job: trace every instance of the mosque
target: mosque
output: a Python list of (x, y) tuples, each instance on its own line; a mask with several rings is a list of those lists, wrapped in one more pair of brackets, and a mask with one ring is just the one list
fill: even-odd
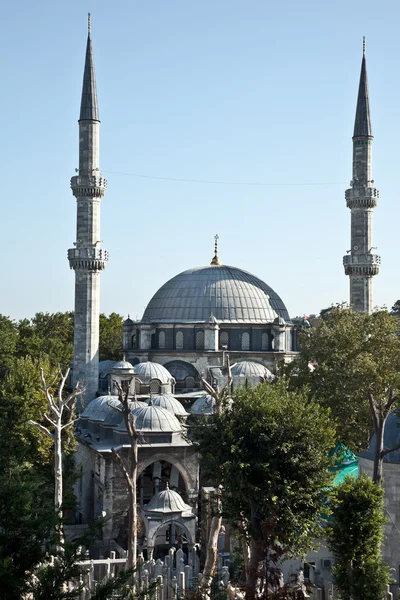
[[(76, 458), (81, 474), (76, 487), (78, 506), (77, 522), (84, 523), (105, 514), (108, 518), (103, 529), (103, 550), (123, 549), (126, 542), (128, 496), (124, 477), (112, 455), (112, 448), (128, 452), (129, 439), (121, 414), (112, 407), (119, 405), (114, 386), (117, 381), (129, 394), (137, 428), (140, 432), (138, 494), (140, 505), (139, 549), (149, 557), (166, 553), (171, 545), (181, 544), (190, 556), (199, 540), (199, 494), (203, 485), (196, 452), (185, 434), (189, 422), (213, 411), (213, 399), (203, 391), (201, 380), (205, 379), (215, 388), (221, 388), (227, 382), (227, 359), (229, 355), (234, 388), (242, 384), (253, 385), (273, 378), (281, 361), (291, 361), (297, 353), (297, 331), (280, 296), (257, 276), (241, 269), (223, 264), (219, 252), (217, 235), (213, 255), (209, 264), (188, 269), (169, 280), (152, 296), (140, 321), (128, 319), (124, 322), (124, 361), (98, 361), (100, 298), (100, 277), (108, 259), (108, 252), (100, 246), (100, 205), (108, 185), (99, 168), (100, 124), (91, 34), (89, 22), (79, 123), (79, 170), (71, 179), (71, 188), (77, 202), (77, 225), (75, 246), (67, 251), (70, 268), (75, 271), (75, 324), (73, 382), (82, 381), (85, 385), (76, 432), (78, 446)], [(380, 257), (372, 253), (372, 214), (379, 195), (372, 181), (372, 141), (365, 53), (364, 47), (353, 141), (353, 177), (345, 199), (351, 211), (351, 248), (343, 260), (345, 271), (350, 280), (350, 301), (357, 310), (367, 312), (372, 309), (372, 279), (379, 271)]]

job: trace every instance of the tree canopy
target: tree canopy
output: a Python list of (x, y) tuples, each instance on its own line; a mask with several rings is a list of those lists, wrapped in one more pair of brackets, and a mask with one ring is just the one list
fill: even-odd
[(393, 390), (397, 394), (400, 390), (400, 340), (398, 319), (392, 316), (385, 310), (380, 310), (370, 314), (358, 313), (349, 308), (338, 306), (325, 313), (324, 318), (319, 320), (315, 328), (300, 333), (300, 352), (298, 358), (284, 370), (289, 374), (292, 390), (307, 385), (309, 389), (309, 395), (323, 405), (330, 408), (338, 423), (337, 438), (354, 450), (366, 447), (374, 427), (370, 404), (371, 395), (376, 406), (386, 403), (389, 390)]
[[(331, 479), (329, 451), (334, 446), (335, 428), (329, 410), (310, 400), (304, 391), (289, 391), (285, 379), (275, 384), (261, 384), (256, 388), (241, 388), (236, 391), (231, 405), (226, 405), (223, 412), (200, 420), (193, 432), (199, 448), (203, 473), (210, 483), (223, 488), (222, 513), (232, 526), (244, 530), (253, 542), (252, 553), (256, 554), (253, 564), (263, 560), (266, 550), (279, 547), (286, 556), (304, 554), (313, 544), (313, 540), (321, 531), (320, 515)], [(266, 542), (262, 552), (255, 548), (257, 540)]]
[(389, 582), (389, 567), (382, 561), (381, 551), (383, 540), (383, 528), (386, 521), (384, 513), (384, 491), (373, 483), (367, 476), (356, 479), (348, 477), (336, 489), (332, 498), (332, 506), (333, 512), (330, 525), (327, 531), (327, 543), (335, 559), (332, 573), (334, 581), (344, 600), (379, 600), (384, 597), (384, 593)]

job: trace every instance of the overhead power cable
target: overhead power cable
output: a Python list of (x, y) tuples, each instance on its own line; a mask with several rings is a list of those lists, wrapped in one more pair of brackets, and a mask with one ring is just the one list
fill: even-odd
[(202, 184), (220, 185), (243, 186), (319, 186), (340, 185), (344, 185), (348, 182), (341, 181), (341, 182), (292, 182), (277, 182), (273, 183), (269, 182), (248, 182), (207, 180), (193, 179), (169, 177), (122, 172), (117, 172), (105, 170), (102, 170), (102, 172), (111, 174), (127, 176), (146, 179), (165, 181)]

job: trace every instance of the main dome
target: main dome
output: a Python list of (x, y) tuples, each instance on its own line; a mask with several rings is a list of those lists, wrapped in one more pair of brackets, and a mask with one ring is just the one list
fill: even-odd
[(260, 279), (248, 272), (234, 267), (223, 265), (211, 265), (187, 270), (172, 278), (159, 289), (150, 301), (145, 310), (142, 322), (204, 322), (209, 320), (211, 312), (221, 322), (259, 323), (271, 322), (278, 317), (282, 317), (286, 322), (290, 322), (289, 314), (283, 302), (276, 292)]

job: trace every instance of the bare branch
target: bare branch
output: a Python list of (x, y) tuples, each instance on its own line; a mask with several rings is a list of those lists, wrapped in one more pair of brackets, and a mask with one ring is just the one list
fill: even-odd
[(378, 429), (378, 417), (374, 399), (372, 392), (369, 392), (368, 395), (369, 403), (371, 414), (374, 424), (374, 430), (377, 431)]
[(59, 370), (59, 374), (61, 379), (58, 390), (58, 398), (59, 406), (61, 406), (65, 404), (65, 403), (62, 396), (64, 387), (69, 374), (70, 369), (68, 368), (63, 376), (63, 374), (61, 370)]
[(109, 402), (107, 402), (107, 405), (111, 408), (122, 414), (124, 413), (124, 410), (114, 405)]
[(72, 425), (79, 420), (79, 417), (75, 418), (68, 419), (70, 420), (60, 428), (63, 430), (68, 427)]
[(383, 449), (380, 453), (380, 458), (384, 459), (383, 458), (390, 453), (399, 449), (400, 449), (400, 443), (388, 448)]
[(46, 414), (44, 414), (44, 418), (52, 425), (56, 428), (57, 426), (55, 422)]
[(388, 413), (392, 407), (398, 400), (397, 396), (395, 395), (394, 390), (393, 388), (390, 388), (388, 396), (388, 400), (385, 406), (385, 410), (387, 414)]
[(43, 433), (54, 439), (53, 433), (44, 426), (32, 420), (28, 420), (27, 423), (38, 429)]

